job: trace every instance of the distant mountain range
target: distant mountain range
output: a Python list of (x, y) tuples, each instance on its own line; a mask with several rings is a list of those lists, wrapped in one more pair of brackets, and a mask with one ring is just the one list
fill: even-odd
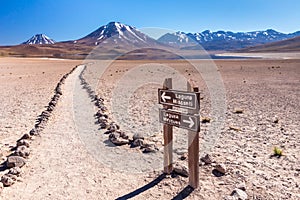
[(222, 31), (212, 32), (208, 30), (204, 31), (200, 33), (183, 33), (185, 32), (168, 33), (159, 38), (158, 41), (165, 44), (171, 45), (175, 47), (186, 48), (191, 48), (196, 45), (201, 45), (204, 49), (209, 50), (232, 50), (239, 49), (251, 46), (289, 39), (295, 37), (300, 36), (300, 31), (288, 34), (281, 33), (271, 29), (264, 31), (242, 32), (235, 33), (228, 31)]
[[(155, 40), (131, 26), (116, 22), (111, 22), (106, 25), (102, 26), (93, 32), (82, 38), (72, 41), (68, 41), (68, 42), (87, 45), (91, 46), (104, 45), (104, 41), (110, 38), (114, 37), (113, 41), (114, 45), (122, 43), (125, 46), (143, 46), (147, 45), (150, 46), (163, 44), (177, 48), (192, 49), (203, 48), (207, 50), (235, 50), (272, 42), (280, 41), (300, 36), (300, 31), (292, 33), (286, 34), (278, 32), (272, 29), (270, 29), (263, 31), (241, 32), (222, 31), (212, 32), (208, 30), (198, 33), (188, 33), (182, 32), (168, 33), (162, 36), (157, 40)], [(43, 34), (38, 34), (22, 44), (53, 44), (56, 42)]]
[[(94, 55), (105, 54), (110, 58), (121, 55), (127, 54), (127, 52), (134, 51), (133, 58), (143, 58), (146, 54), (153, 58), (176, 58), (179, 51), (189, 50), (188, 53), (195, 51), (197, 55), (202, 46), (205, 50), (212, 51), (223, 51), (245, 49), (250, 49), (254, 51), (254, 46), (261, 45), (270, 45), (274, 42), (282, 41), (282, 43), (286, 40), (300, 36), (300, 31), (295, 33), (287, 34), (281, 33), (271, 29), (265, 31), (241, 32), (236, 33), (228, 31), (222, 31), (212, 32), (207, 30), (200, 33), (186, 33), (182, 32), (168, 33), (156, 40), (150, 37), (138, 30), (134, 27), (117, 22), (111, 22), (106, 25), (100, 27), (96, 30), (80, 39), (60, 42), (56, 42), (52, 39), (43, 34), (36, 35), (20, 45), (0, 47), (0, 55), (5, 56), (37, 56), (70, 58), (83, 59), (94, 51)], [(290, 50), (300, 50), (299, 46), (295, 45)], [(273, 46), (268, 49), (273, 49), (277, 47)], [(291, 45), (292, 41), (287, 43)], [(94, 48), (98, 46), (102, 48)], [(158, 53), (157, 49), (161, 49)], [(177, 52), (173, 54), (169, 52)]]

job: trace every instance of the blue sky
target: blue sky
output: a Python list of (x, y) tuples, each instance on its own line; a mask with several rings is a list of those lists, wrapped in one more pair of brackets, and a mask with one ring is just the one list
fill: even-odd
[(187, 0), (183, 1), (171, 0), (69, 0), (0, 0), (0, 45), (11, 45), (18, 44), (25, 41), (35, 34), (39, 33), (43, 33), (57, 41), (62, 41), (81, 38), (99, 27), (111, 21), (117, 21), (140, 28), (147, 27), (155, 27), (176, 30), (180, 30), (186, 32), (201, 32), (208, 29), (214, 31), (220, 30), (243, 31), (263, 30), (271, 28), (286, 33), (300, 30), (300, 0)]

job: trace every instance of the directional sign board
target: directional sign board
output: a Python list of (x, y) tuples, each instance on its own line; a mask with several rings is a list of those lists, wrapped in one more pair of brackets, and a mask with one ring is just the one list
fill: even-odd
[(199, 124), (200, 124), (199, 115), (184, 114), (184, 113), (173, 111), (174, 110), (159, 109), (159, 121), (162, 123), (181, 128), (186, 129), (197, 132), (199, 132), (200, 127)]
[(159, 103), (165, 105), (175, 106), (183, 108), (195, 110), (199, 110), (199, 99), (200, 93), (198, 92), (186, 92), (174, 90), (169, 90), (159, 89), (158, 91)]

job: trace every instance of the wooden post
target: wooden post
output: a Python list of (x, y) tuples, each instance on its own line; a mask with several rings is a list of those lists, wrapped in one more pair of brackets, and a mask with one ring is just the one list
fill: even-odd
[[(189, 177), (189, 185), (195, 189), (196, 188), (199, 186), (199, 132), (189, 131), (188, 132), (188, 157)], [(190, 91), (195, 92), (199, 92), (199, 91), (198, 87), (191, 86), (191, 85), (188, 81), (187, 83), (187, 90)], [(197, 109), (195, 110), (189, 110), (188, 114), (198, 114), (199, 110)], [(198, 108), (200, 107), (198, 103)]]
[[(170, 174), (173, 170), (173, 163), (172, 165), (173, 159), (173, 128), (171, 125), (165, 124), (163, 126), (164, 148), (164, 173)], [(171, 78), (167, 78), (164, 82), (163, 89), (172, 89), (172, 80)], [(172, 109), (172, 106), (167, 105), (163, 105), (164, 109)]]

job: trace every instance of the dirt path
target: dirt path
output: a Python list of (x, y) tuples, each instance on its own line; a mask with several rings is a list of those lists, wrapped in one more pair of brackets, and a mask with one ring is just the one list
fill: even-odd
[(36, 138), (31, 145), (32, 152), (27, 166), (23, 168), (25, 172), (23, 176), (23, 181), (15, 184), (11, 187), (5, 189), (2, 194), (2, 199), (100, 199), (113, 199), (123, 195), (138, 187), (137, 180), (127, 174), (117, 172), (103, 166), (93, 158), (86, 148), (79, 136), (73, 118), (73, 93), (78, 76), (83, 67), (79, 67), (67, 79), (63, 89), (64, 94), (53, 116), (48, 125), (43, 132), (40, 138)]

